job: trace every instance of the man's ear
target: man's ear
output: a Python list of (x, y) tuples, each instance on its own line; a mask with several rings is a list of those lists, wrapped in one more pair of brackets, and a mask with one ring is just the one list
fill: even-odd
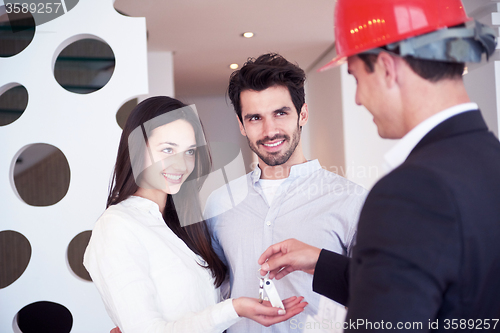
[(246, 136), (246, 132), (244, 127), (238, 116), (239, 115), (236, 115), (239, 126), (240, 132), (243, 136)]
[(308, 112), (308, 108), (307, 103), (304, 103), (301, 109), (299, 116), (299, 126), (303, 126), (307, 123), (309, 114)]
[(383, 70), (383, 75), (384, 75), (383, 79), (386, 84), (388, 88), (392, 88), (397, 82), (397, 70), (396, 66), (397, 66), (396, 62), (393, 56), (386, 52), (381, 52), (378, 57), (377, 60), (378, 65), (381, 66), (381, 70)]

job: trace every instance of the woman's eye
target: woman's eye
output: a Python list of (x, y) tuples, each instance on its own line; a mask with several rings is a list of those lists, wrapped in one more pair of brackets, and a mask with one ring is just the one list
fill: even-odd
[(166, 148), (162, 150), (164, 153), (171, 154), (173, 153), (173, 149), (171, 148)]
[(186, 151), (186, 154), (189, 155), (194, 155), (196, 151), (195, 149), (190, 149)]

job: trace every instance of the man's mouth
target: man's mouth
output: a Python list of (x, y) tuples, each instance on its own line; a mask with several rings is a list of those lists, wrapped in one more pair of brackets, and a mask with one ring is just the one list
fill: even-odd
[(276, 147), (280, 145), (285, 141), (283, 140), (278, 141), (273, 143), (264, 143), (263, 145), (267, 147)]

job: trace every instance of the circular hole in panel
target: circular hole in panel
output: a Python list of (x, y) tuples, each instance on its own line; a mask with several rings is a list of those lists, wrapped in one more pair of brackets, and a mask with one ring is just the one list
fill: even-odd
[(75, 274), (79, 277), (83, 279), (88, 281), (92, 281), (89, 274), (83, 265), (83, 258), (85, 250), (89, 242), (91, 235), (91, 231), (84, 231), (79, 234), (73, 238), (68, 247), (67, 256), (68, 262), (70, 267)]
[(8, 85), (3, 87), (8, 89), (2, 93), (3, 88), (0, 88), (0, 126), (4, 126), (9, 124), (15, 121), (22, 115), (26, 108), (28, 103), (28, 93), (25, 87), (21, 85), (14, 84)]
[(55, 80), (65, 89), (71, 92), (85, 94), (94, 92), (105, 86), (110, 80), (115, 68), (115, 59), (114, 54), (109, 45), (101, 41), (94, 39), (83, 39), (72, 43), (62, 50), (58, 56), (55, 63), (54, 70)]
[(65, 0), (66, 10), (69, 12), (71, 10), (78, 4), (79, 0)]
[(116, 114), (116, 119), (118, 124), (122, 130), (123, 130), (129, 115), (130, 115), (131, 111), (138, 105), (138, 100), (139, 99), (135, 98), (131, 100), (130, 100), (122, 105), (119, 109)]
[(0, 289), (7, 287), (18, 279), (25, 271), (29, 263), (31, 256), (31, 252), (32, 252), (30, 243), (25, 236), (18, 232), (10, 230), (0, 231)]
[[(16, 14), (12, 10), (12, 13), (0, 15), (0, 57), (10, 57), (20, 53), (30, 44), (33, 39), (35, 32), (35, 22), (30, 12), (24, 13), (21, 12)], [(1, 6), (3, 10), (7, 7)]]
[(16, 160), (13, 169), (13, 177), (15, 188), (21, 199), (26, 203), (33, 206), (50, 206), (60, 201), (66, 194), (68, 190), (70, 181), (70, 170), (68, 162), (63, 153), (57, 148), (51, 145), (39, 143), (31, 145), (24, 149)]
[(71, 313), (67, 308), (60, 304), (47, 301), (40, 301), (38, 302), (32, 303), (22, 308), (16, 315), (16, 322), (19, 329), (22, 333), (70, 333), (73, 323), (73, 318)]

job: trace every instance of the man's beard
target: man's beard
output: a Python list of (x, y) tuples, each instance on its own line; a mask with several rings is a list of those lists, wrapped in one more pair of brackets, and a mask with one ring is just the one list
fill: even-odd
[[(296, 130), (293, 134), (292, 141), (288, 135), (277, 135), (272, 138), (266, 138), (262, 140), (258, 140), (255, 145), (247, 138), (249, 146), (253, 152), (257, 154), (260, 159), (268, 166), (274, 166), (281, 165), (287, 162), (295, 150), (297, 146), (300, 141), (300, 128), (298, 125)], [(280, 152), (270, 153), (266, 152), (262, 153), (262, 152), (258, 150), (258, 146), (264, 143), (269, 142), (276, 140), (284, 140), (283, 145), (286, 141), (290, 141), (289, 149), (284, 152)]]

